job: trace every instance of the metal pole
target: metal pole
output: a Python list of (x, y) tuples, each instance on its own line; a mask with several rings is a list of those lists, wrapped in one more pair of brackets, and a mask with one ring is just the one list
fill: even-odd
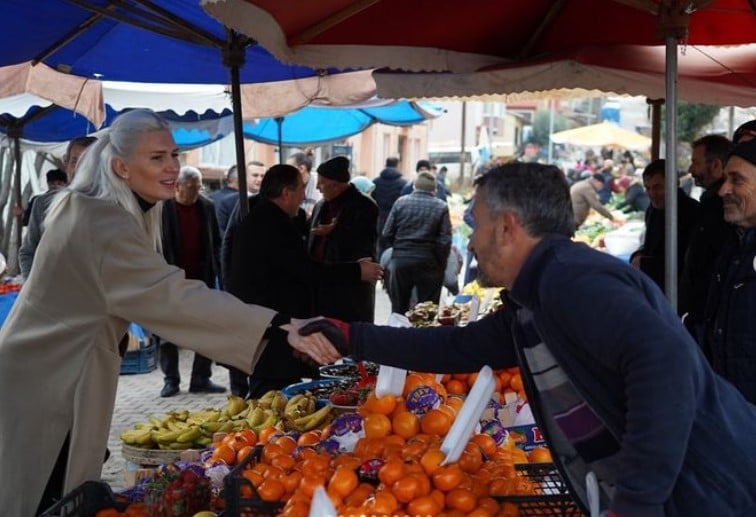
[(460, 185), (464, 185), (465, 165), (466, 130), (466, 116), (467, 106), (466, 101), (462, 101), (461, 126), (461, 138), (460, 163), (458, 183)]
[(551, 165), (553, 156), (553, 144), (551, 140), (551, 135), (553, 134), (554, 126), (554, 114), (555, 108), (553, 99), (549, 99), (549, 127), (548, 150), (548, 163)]
[(284, 117), (276, 117), (275, 121), (277, 125), (278, 154), (279, 154), (279, 163), (282, 164), (284, 163), (283, 152), (283, 142), (282, 129), (282, 125), (284, 121)]
[(232, 31), (228, 29), (228, 45), (224, 50), (223, 56), (224, 64), (229, 66), (231, 85), (231, 93), (237, 172), (239, 190), (240, 217), (244, 218), (248, 213), (248, 200), (244, 143), (240, 78), (239, 68), (245, 63), (245, 47), (239, 36)]
[[(22, 190), (21, 187), (21, 166), (22, 168), (20, 144), (21, 126), (12, 126), (7, 133), (12, 136), (14, 144), (15, 172), (15, 183), (13, 193), (13, 198), (12, 207), (21, 207)], [(23, 216), (20, 212), (15, 218), (16, 253), (21, 246), (23, 226), (22, 221)], [(16, 264), (14, 270), (18, 270), (18, 260), (8, 261), (8, 264)], [(9, 241), (8, 252), (13, 248)]]
[(677, 269), (678, 259), (678, 222), (677, 199), (678, 189), (676, 141), (677, 125), (677, 39), (673, 34), (665, 37), (666, 49), (666, 58), (665, 71), (666, 79), (665, 90), (667, 107), (665, 120), (666, 124), (665, 145), (665, 244), (665, 291), (670, 304), (674, 310), (677, 310), (678, 288), (678, 273)]

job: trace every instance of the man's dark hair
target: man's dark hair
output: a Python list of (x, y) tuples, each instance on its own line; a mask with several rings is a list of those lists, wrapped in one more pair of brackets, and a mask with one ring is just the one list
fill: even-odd
[(399, 163), (399, 158), (397, 157), (387, 157), (385, 163), (385, 167), (396, 168), (398, 167)]
[(234, 182), (238, 180), (238, 172), (237, 167), (235, 164), (230, 166), (226, 174), (225, 180), (228, 183)]
[(297, 166), (302, 166), (303, 164), (309, 173), (312, 168), (313, 161), (311, 156), (303, 152), (299, 152), (292, 154), (289, 158), (294, 160)]
[(266, 172), (261, 184), (259, 195), (264, 199), (271, 200), (278, 198), (283, 193), (284, 189), (296, 189), (300, 184), (302, 180), (302, 176), (297, 168), (288, 164), (278, 164), (269, 168)]
[(724, 166), (733, 147), (733, 143), (727, 138), (721, 135), (706, 135), (692, 142), (692, 148), (703, 146), (706, 159), (709, 162), (715, 159), (719, 159)]
[(416, 167), (416, 171), (418, 171), (423, 168), (428, 169), (430, 172), (431, 168), (431, 164), (430, 161), (422, 159), (417, 162)]
[(551, 233), (559, 234), (571, 237), (574, 233), (575, 225), (569, 187), (562, 171), (557, 166), (534, 163), (513, 162), (495, 168), (478, 178), (475, 183), (489, 210), (495, 215), (508, 211), (514, 213), (528, 234), (535, 238)]
[(58, 169), (52, 169), (46, 173), (46, 182), (49, 183), (56, 181), (61, 182), (65, 184), (68, 183), (68, 177), (65, 171)]
[(665, 159), (656, 159), (649, 163), (644, 169), (641, 177), (645, 180), (656, 175), (665, 176), (665, 170), (666, 164)]
[(84, 136), (72, 139), (68, 144), (65, 155), (65, 161), (68, 161), (68, 157), (70, 156), (71, 149), (75, 147), (79, 147), (86, 148), (92, 144), (97, 141), (97, 138), (92, 136)]
[(593, 180), (601, 182), (603, 185), (606, 181), (606, 180), (605, 176), (601, 173), (595, 173), (591, 175), (591, 177)]

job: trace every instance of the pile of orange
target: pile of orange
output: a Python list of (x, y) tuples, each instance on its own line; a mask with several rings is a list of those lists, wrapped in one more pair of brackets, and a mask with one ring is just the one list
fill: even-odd
[[(494, 370), (495, 393), (499, 394), (499, 398), (503, 401), (507, 393), (513, 393), (525, 401), (526, 397), (520, 372), (518, 367)], [(448, 395), (463, 397), (467, 395), (477, 379), (479, 373), (445, 374), (441, 381)]]

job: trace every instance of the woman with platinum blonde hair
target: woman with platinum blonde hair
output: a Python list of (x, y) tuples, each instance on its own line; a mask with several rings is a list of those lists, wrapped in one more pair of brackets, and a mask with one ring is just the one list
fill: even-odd
[[(209, 289), (203, 282), (185, 279), (183, 270), (167, 264), (158, 250), (160, 246), (160, 202), (172, 198), (179, 169), (178, 150), (166, 122), (149, 110), (134, 110), (121, 115), (95, 145), (90, 146), (79, 164), (74, 181), (53, 200), (31, 271), (0, 333), (0, 506), (4, 515), (25, 516), (38, 514), (63, 494), (87, 480), (99, 480), (109, 432), (128, 323), (132, 321), (171, 341), (250, 374), (268, 341), (268, 337), (290, 318), (264, 307), (245, 304), (227, 293)], [(321, 364), (336, 359), (321, 350), (302, 350)], [(34, 451), (34, 460), (29, 462), (29, 451)]]

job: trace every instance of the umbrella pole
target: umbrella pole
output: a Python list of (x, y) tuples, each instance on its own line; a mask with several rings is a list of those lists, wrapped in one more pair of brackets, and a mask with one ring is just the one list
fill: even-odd
[(282, 139), (283, 141), (282, 132), (282, 126), (284, 119), (283, 117), (275, 117), (275, 121), (277, 125), (277, 136), (278, 146), (279, 164), (284, 164), (283, 152), (283, 148)]
[[(22, 166), (21, 159), (20, 141), (22, 126), (14, 124), (8, 128), (8, 136), (13, 139), (14, 149), (15, 171), (15, 183), (13, 193), (13, 207), (21, 207), (21, 199), (22, 195), (21, 182), (21, 168)], [(16, 220), (16, 254), (21, 245), (23, 227), (22, 222), (23, 215), (20, 213), (14, 216)], [(16, 265), (14, 269), (18, 268), (18, 260), (8, 260), (8, 267), (12, 263)], [(9, 243), (7, 252), (10, 253), (12, 245)]]
[(665, 39), (666, 44), (665, 85), (666, 102), (665, 121), (666, 125), (665, 144), (665, 249), (665, 292), (673, 310), (677, 311), (678, 291), (678, 273), (677, 269), (678, 259), (678, 215), (677, 211), (678, 183), (676, 160), (677, 101), (677, 39), (675, 35), (667, 35)]
[(244, 218), (248, 213), (248, 207), (247, 184), (244, 143), (240, 79), (239, 69), (245, 63), (245, 48), (238, 35), (232, 31), (228, 29), (228, 46), (223, 49), (223, 63), (229, 66), (231, 85), (231, 94), (237, 171), (240, 212), (240, 218)]
[(664, 103), (664, 99), (647, 99), (647, 104), (651, 105), (651, 117), (652, 123), (651, 136), (652, 140), (651, 151), (651, 159), (655, 160), (660, 158), (661, 121), (661, 107)]

